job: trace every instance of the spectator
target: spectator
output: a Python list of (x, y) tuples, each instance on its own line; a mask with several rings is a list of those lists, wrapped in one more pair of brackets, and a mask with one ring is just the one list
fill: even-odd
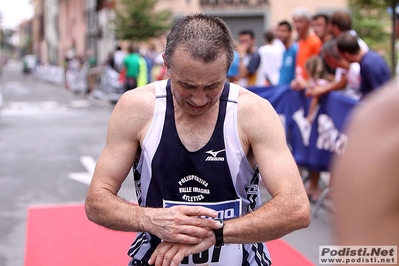
[(119, 44), (118, 46), (117, 44), (114, 54), (114, 62), (115, 70), (119, 72), (120, 72), (123, 67), (124, 58), (125, 58), (127, 54), (126, 53)]
[[(317, 14), (313, 16), (312, 25), (313, 30), (317, 37), (321, 40), (322, 44), (323, 44), (333, 39), (333, 36), (331, 30), (331, 25), (329, 16), (325, 14), (321, 13), (317, 13)], [(334, 75), (335, 73), (335, 69), (330, 67), (325, 61), (323, 56), (322, 58), (323, 62), (323, 63), (329, 74)]]
[[(313, 80), (308, 80), (309, 76), (306, 70), (306, 65), (307, 60), (313, 56), (319, 56), (321, 45), (322, 47), (322, 40), (317, 35), (310, 33), (310, 29), (312, 20), (311, 14), (307, 8), (300, 7), (292, 10), (292, 16), (298, 36), (298, 48), (296, 64), (295, 75), (295, 79), (291, 83), (291, 87), (295, 90), (301, 90), (320, 84), (314, 84)], [(312, 176), (318, 176), (321, 174), (319, 172), (308, 168), (309, 175), (312, 180)], [(310, 200), (313, 198), (317, 197), (316, 192), (312, 191), (307, 188), (307, 193)], [(311, 103), (313, 106), (310, 107), (314, 109), (318, 101), (316, 96)], [(311, 110), (311, 113), (308, 114), (308, 118), (311, 120), (314, 110)]]
[[(309, 87), (306, 91), (306, 95), (309, 97), (313, 97), (318, 98), (333, 90), (344, 90), (346, 94), (357, 99), (359, 98), (360, 80), (360, 65), (356, 62), (350, 63), (341, 57), (336, 46), (336, 40), (333, 39), (323, 44), (322, 53), (324, 60), (331, 68), (336, 70), (334, 80), (325, 84), (320, 84)], [(319, 188), (320, 172), (309, 168), (309, 183), (307, 190), (308, 196), (311, 201), (316, 201), (319, 197), (321, 192)]]
[(239, 32), (238, 40), (239, 44), (237, 46), (237, 51), (239, 54), (239, 74), (240, 78), (239, 83), (242, 87), (255, 86), (257, 78), (257, 71), (259, 68), (260, 62), (260, 58), (259, 54), (255, 45), (256, 41), (254, 32), (251, 30), (243, 30)]
[(282, 52), (278, 45), (274, 44), (275, 37), (273, 31), (267, 31), (264, 36), (265, 41), (265, 45), (259, 47), (258, 51), (261, 60), (260, 63), (258, 74), (259, 75), (257, 79), (256, 86), (275, 86), (278, 84), (280, 73), (281, 64), (282, 56)]
[(320, 39), (322, 43), (325, 43), (333, 38), (332, 31), (331, 33), (331, 28), (330, 19), (328, 15), (320, 13), (317, 14), (312, 17), (312, 27), (315, 34)]
[(275, 38), (273, 39), (272, 43), (275, 48), (280, 56), (280, 59), (276, 62), (281, 62), (282, 64), (283, 55), (286, 48), (283, 42), (277, 36), (277, 28), (276, 28), (272, 31), (273, 33)]
[[(358, 87), (352, 83), (356, 83), (358, 77), (359, 67), (356, 63), (352, 64), (341, 58), (338, 62), (334, 52), (334, 56), (327, 56), (330, 60), (328, 64), (325, 56), (322, 56), (324, 64), (327, 68), (328, 73), (335, 74), (335, 81), (322, 85), (318, 84), (307, 89), (306, 95), (314, 98), (315, 99), (332, 90), (342, 89), (345, 88), (348, 82), (347, 77), (351, 78), (352, 86)], [(315, 33), (325, 45), (332, 37), (336, 37), (347, 31), (356, 36), (356, 32), (351, 29), (351, 18), (348, 12), (342, 11), (338, 11), (333, 14), (330, 20), (327, 15), (317, 14), (313, 17), (313, 28)], [(308, 196), (311, 201), (317, 200), (320, 195), (320, 191), (318, 187), (320, 176), (320, 172), (309, 168), (309, 175), (310, 183), (307, 189)], [(367, 45), (360, 38), (359, 41), (364, 47), (368, 49)], [(343, 68), (336, 69), (337, 66), (342, 66)], [(314, 105), (316, 100), (312, 101)]]
[(322, 56), (327, 64), (333, 69), (336, 69), (335, 74), (334, 81), (322, 86), (316, 86), (310, 89), (306, 92), (308, 96), (319, 97), (331, 91), (336, 90), (344, 90), (349, 95), (358, 98), (360, 86), (360, 65), (356, 62), (350, 63), (341, 57), (336, 46), (336, 40), (330, 40), (323, 45), (322, 52)]
[[(306, 70), (310, 77), (310, 82), (309, 86), (307, 90), (311, 89), (315, 86), (323, 86), (327, 84), (331, 81), (327, 69), (326, 69), (321, 57), (318, 55), (313, 55), (306, 61), (305, 66)], [(310, 105), (307, 117), (308, 121), (312, 122), (314, 117), (316, 113), (317, 106), (319, 102), (319, 96), (313, 96)]]
[(84, 71), (83, 67), (84, 65), (83, 58), (76, 55), (70, 59), (67, 60), (66, 65), (67, 68), (65, 74), (65, 85), (68, 90), (70, 90), (75, 93), (86, 92), (87, 90), (87, 75), (86, 71)]
[(159, 45), (162, 49), (162, 52), (159, 52), (157, 56), (156, 56), (154, 60), (153, 73), (155, 80), (162, 80), (170, 78), (166, 71), (163, 58), (164, 50), (166, 43), (167, 34), (163, 31), (157, 38)]
[(126, 72), (125, 74), (125, 78), (124, 82), (126, 91), (131, 90), (137, 87), (140, 82), (140, 86), (147, 84), (148, 80), (147, 79), (147, 72), (146, 63), (144, 59), (138, 54), (138, 50), (132, 45), (129, 45), (128, 50), (129, 54), (124, 58), (123, 65)]
[(137, 86), (143, 86), (149, 83), (148, 80), (148, 76), (147, 65), (146, 60), (142, 57), (140, 55), (139, 60), (139, 70), (137, 82)]
[(106, 65), (114, 69), (115, 70), (116, 70), (115, 65), (114, 53), (113, 52), (109, 52), (108, 55), (108, 57), (105, 63), (105, 65)]
[(365, 51), (369, 49), (368, 45), (357, 35), (356, 31), (352, 29), (352, 20), (351, 16), (347, 11), (339, 10), (332, 14), (331, 19), (331, 31), (335, 38), (339, 37), (341, 34), (347, 32), (354, 36), (356, 36), (358, 40), (360, 48)]
[(236, 48), (238, 44), (236, 42), (234, 46), (235, 47), (234, 52), (234, 58), (232, 63), (227, 73), (227, 80), (230, 82), (237, 83), (239, 79), (239, 65), (240, 57), (236, 49)]
[[(339, 245), (377, 246), (388, 245), (399, 246), (399, 190), (399, 166), (398, 162), (399, 154), (399, 122), (398, 118), (399, 108), (399, 93), (397, 81), (388, 83), (387, 87), (373, 93), (364, 100), (365, 104), (359, 105), (353, 114), (346, 131), (349, 141), (344, 153), (335, 159), (332, 169), (333, 181), (333, 197), (334, 205), (337, 211), (335, 216), (335, 243)], [(397, 260), (392, 262), (397, 264)]]
[(298, 34), (298, 49), (296, 61), (296, 69), (295, 80), (291, 84), (294, 89), (302, 89), (306, 88), (308, 84), (306, 80), (308, 79), (308, 73), (306, 73), (305, 64), (308, 59), (313, 55), (318, 55), (322, 44), (321, 40), (314, 34), (310, 34), (310, 29), (312, 18), (310, 13), (308, 9), (300, 7), (301, 8), (293, 9), (292, 16), (296, 30)]
[(147, 66), (147, 77), (148, 83), (156, 79), (154, 78), (153, 78), (152, 74), (155, 63), (155, 59), (158, 55), (157, 51), (156, 53), (156, 48), (154, 43), (149, 43), (148, 46), (141, 49), (140, 50), (140, 54), (145, 61)]
[(294, 42), (292, 38), (292, 28), (291, 24), (287, 21), (281, 21), (278, 25), (276, 32), (277, 38), (281, 40), (285, 47), (285, 52), (284, 50), (282, 61), (282, 65), (280, 71), (280, 76), (279, 80), (278, 85), (289, 85), (295, 77), (296, 53), (297, 55), (298, 46), (297, 42)]
[(85, 60), (88, 67), (87, 74), (87, 89), (86, 93), (88, 94), (92, 92), (95, 88), (95, 84), (96, 78), (98, 74), (95, 72), (95, 68), (97, 65), (97, 58), (96, 58), (92, 49), (88, 49), (86, 52), (86, 60)]
[(361, 80), (360, 87), (360, 91), (363, 97), (372, 91), (379, 88), (381, 86), (391, 78), (391, 73), (389, 68), (384, 58), (375, 52), (370, 50), (365, 50), (361, 49), (359, 45), (358, 38), (350, 33), (343, 33), (338, 37), (337, 42), (337, 47), (339, 51), (344, 59), (351, 63), (356, 62), (360, 64), (360, 74)]

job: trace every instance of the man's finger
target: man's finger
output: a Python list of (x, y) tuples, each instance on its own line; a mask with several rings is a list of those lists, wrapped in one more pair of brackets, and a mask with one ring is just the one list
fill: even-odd
[(217, 211), (216, 211), (212, 209), (200, 206), (180, 206), (180, 207), (185, 215), (192, 216), (198, 216), (205, 217), (216, 218), (218, 215)]

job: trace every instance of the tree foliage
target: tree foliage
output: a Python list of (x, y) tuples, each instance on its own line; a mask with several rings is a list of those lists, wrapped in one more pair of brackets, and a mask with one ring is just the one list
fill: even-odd
[(121, 40), (128, 40), (140, 42), (156, 36), (159, 33), (170, 29), (172, 12), (169, 10), (154, 11), (154, 7), (157, 1), (158, 0), (119, 0), (115, 10), (116, 16), (114, 22), (117, 38)]
[[(392, 70), (396, 64), (395, 47), (396, 34), (395, 36), (395, 8), (399, 2), (399, 0), (348, 0), (348, 4), (353, 16), (353, 27), (357, 32), (360, 37), (364, 39), (371, 49), (378, 51), (386, 57), (391, 59), (389, 60)], [(393, 10), (393, 12), (388, 12), (388, 10)]]

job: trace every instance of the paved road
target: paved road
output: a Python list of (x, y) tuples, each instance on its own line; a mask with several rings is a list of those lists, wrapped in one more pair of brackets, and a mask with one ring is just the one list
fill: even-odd
[[(65, 90), (62, 86), (48, 83), (36, 79), (31, 75), (23, 75), (21, 63), (11, 61), (6, 67), (0, 79), (0, 88), (4, 101), (0, 114), (0, 259), (0, 266), (22, 266), (24, 258), (26, 217), (28, 207), (34, 205), (47, 205), (73, 203), (83, 203), (87, 187), (85, 183), (96, 159), (104, 146), (107, 122), (114, 106), (107, 102), (82, 95), (76, 95)], [(317, 265), (319, 245), (327, 245), (332, 243), (331, 236), (331, 227), (329, 213), (322, 208), (317, 218), (313, 219), (309, 228), (289, 234), (283, 238)], [(134, 189), (132, 179), (128, 178), (123, 186), (120, 195), (134, 201)], [(262, 188), (263, 198), (268, 199), (267, 192)]]

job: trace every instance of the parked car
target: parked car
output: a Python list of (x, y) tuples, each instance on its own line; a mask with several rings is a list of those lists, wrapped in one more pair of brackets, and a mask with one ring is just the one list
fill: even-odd
[(37, 65), (38, 60), (37, 59), (36, 55), (31, 54), (29, 55), (25, 55), (23, 58), (23, 72), (26, 73), (33, 72)]

